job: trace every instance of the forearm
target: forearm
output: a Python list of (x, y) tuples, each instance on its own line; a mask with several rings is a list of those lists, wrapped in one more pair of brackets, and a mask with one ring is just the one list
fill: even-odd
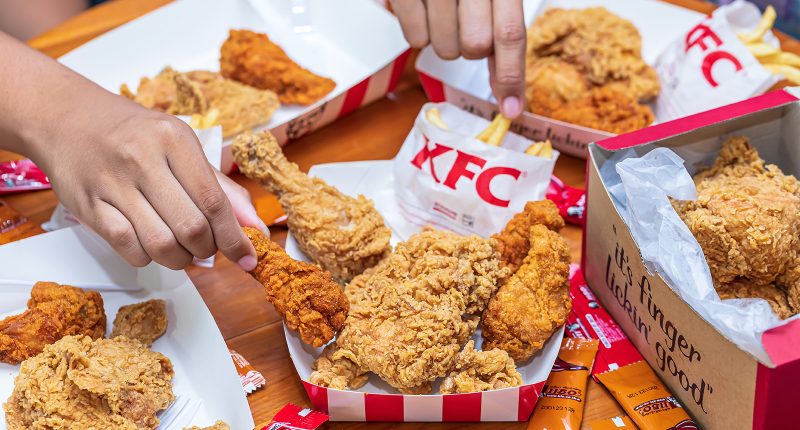
[(86, 121), (86, 112), (116, 96), (112, 94), (55, 61), (0, 32), (0, 106), (0, 148), (23, 154), (35, 160), (53, 135), (65, 127), (74, 126)]

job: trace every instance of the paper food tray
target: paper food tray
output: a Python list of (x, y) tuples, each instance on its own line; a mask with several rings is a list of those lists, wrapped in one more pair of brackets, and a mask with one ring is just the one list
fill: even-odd
[[(613, 13), (632, 22), (642, 35), (642, 58), (651, 66), (667, 45), (702, 19), (703, 14), (656, 0), (641, 0), (634, 2), (623, 0), (523, 0), (526, 27), (531, 25), (536, 17), (548, 8), (557, 7), (576, 9), (603, 6)], [(491, 91), (486, 60), (466, 60), (462, 58), (450, 61), (439, 59), (431, 47), (427, 47), (420, 53), (415, 66), (420, 75), (420, 79), (431, 101), (448, 101), (464, 109), (489, 119), (497, 110), (497, 102)], [(549, 139), (557, 149), (567, 154), (586, 158), (586, 144), (614, 135), (613, 134), (552, 119), (525, 111), (511, 129), (535, 141)]]
[[(426, 421), (433, 422), (456, 421), (527, 421), (531, 413), (558, 353), (563, 335), (563, 327), (556, 331), (540, 352), (527, 362), (520, 363), (518, 369), (524, 380), (523, 386), (477, 393), (461, 394), (402, 395), (375, 375), (371, 376), (368, 383), (359, 390), (351, 391), (333, 390), (308, 383), (313, 360), (321, 354), (323, 348), (314, 348), (302, 342), (297, 333), (284, 328), (290, 355), (297, 371), (315, 408), (327, 412), (333, 421)], [(374, 201), (377, 209), (384, 217), (386, 223), (392, 230), (392, 246), (418, 232), (419, 228), (407, 222), (400, 214), (394, 193), (392, 169), (392, 161), (367, 161), (363, 162), (335, 163), (312, 166), (309, 175), (321, 178), (344, 193), (353, 196), (361, 193)], [(286, 243), (286, 252), (297, 260), (309, 261), (289, 233)], [(482, 342), (479, 329), (473, 336), (478, 349)]]
[[(167, 414), (180, 416), (169, 425), (160, 425), (159, 430), (179, 430), (192, 425), (211, 425), (217, 420), (224, 420), (234, 429), (251, 429), (254, 425), (248, 404), (228, 349), (214, 320), (193, 284), (184, 271), (172, 271), (154, 264), (138, 269), (128, 265), (101, 239), (83, 227), (76, 226), (37, 236), (0, 247), (0, 261), (4, 261), (0, 284), (0, 314), (7, 315), (25, 309), (31, 287), (37, 281), (52, 281), (76, 286), (97, 287), (101, 292), (107, 317), (107, 333), (109, 333), (116, 313), (120, 306), (157, 298), (167, 301), (168, 327), (164, 336), (154, 342), (152, 349), (166, 355), (174, 366), (173, 390), (176, 397), (175, 405), (158, 415), (166, 422)], [(0, 362), (0, 399), (4, 402), (10, 396), (19, 367)], [(7, 429), (4, 418), (0, 423), (0, 430)], [(177, 415), (179, 408), (185, 411)]]
[[(230, 29), (246, 29), (265, 33), (299, 64), (315, 73), (334, 79), (337, 87), (323, 99), (309, 106), (283, 105), (274, 114), (269, 122), (255, 129), (270, 129), (281, 143), (297, 138), (382, 97), (397, 85), (409, 50), (397, 21), (387, 10), (370, 0), (349, 0), (345, 2), (273, 0), (267, 1), (234, 0), (222, 2), (211, 0), (184, 0), (169, 4), (105, 34), (59, 58), (62, 63), (114, 93), (118, 93), (121, 84), (125, 83), (135, 91), (142, 76), (153, 77), (168, 65), (180, 71), (201, 69), (219, 71), (219, 50)], [(222, 170), (227, 173), (233, 166), (228, 139), (224, 148)]]

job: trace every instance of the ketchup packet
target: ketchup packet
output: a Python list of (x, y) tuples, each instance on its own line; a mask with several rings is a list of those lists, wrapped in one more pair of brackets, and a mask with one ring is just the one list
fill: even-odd
[(265, 385), (266, 381), (262, 374), (255, 369), (242, 355), (231, 349), (228, 350), (234, 363), (244, 391), (248, 395)]
[(25, 159), (0, 163), (0, 194), (7, 194), (26, 191), (50, 189), (51, 185), (47, 177), (31, 160)]
[(261, 428), (261, 430), (311, 430), (316, 429), (324, 423), (328, 421), (329, 416), (323, 413), (307, 408), (303, 409), (292, 404), (287, 404), (276, 414), (270, 422)]
[(565, 184), (557, 177), (551, 175), (550, 183), (546, 192), (546, 198), (554, 202), (558, 208), (560, 214), (565, 221), (571, 224), (582, 226), (584, 222), (585, 205), (586, 199), (585, 191)]
[(590, 430), (612, 430), (627, 429), (636, 430), (638, 428), (628, 416), (623, 415), (601, 420), (593, 421), (588, 424)]
[(2, 201), (0, 201), (0, 245), (1, 245), (32, 236), (45, 232), (41, 227), (33, 223)]

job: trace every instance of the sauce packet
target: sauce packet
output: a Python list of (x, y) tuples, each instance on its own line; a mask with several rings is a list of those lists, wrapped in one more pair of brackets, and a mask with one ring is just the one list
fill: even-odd
[(260, 388), (266, 384), (266, 380), (263, 375), (254, 368), (242, 355), (229, 348), (229, 352), (233, 361), (241, 382), (243, 390), (248, 395)]
[(563, 181), (555, 176), (551, 176), (549, 185), (546, 191), (546, 198), (554, 202), (558, 208), (560, 214), (565, 221), (571, 224), (581, 226), (584, 224), (584, 219), (586, 195), (584, 190), (569, 186), (563, 183)]
[(0, 162), (0, 194), (7, 194), (25, 191), (48, 189), (52, 188), (47, 177), (31, 160), (25, 159), (18, 160), (5, 162)]
[(273, 418), (270, 422), (259, 428), (262, 430), (311, 430), (316, 429), (329, 420), (329, 416), (323, 413), (306, 408), (301, 408), (295, 405), (289, 403), (282, 408)]
[(45, 232), (42, 228), (32, 222), (2, 201), (0, 201), (0, 245), (1, 245), (32, 236)]
[(537, 403), (528, 428), (545, 430), (553, 429), (576, 430), (580, 429), (586, 398), (587, 381), (598, 349), (598, 340), (580, 339), (564, 338), (558, 356)]
[(593, 421), (588, 424), (590, 430), (618, 430), (623, 429), (637, 430), (638, 428), (628, 416), (623, 415), (601, 420)]

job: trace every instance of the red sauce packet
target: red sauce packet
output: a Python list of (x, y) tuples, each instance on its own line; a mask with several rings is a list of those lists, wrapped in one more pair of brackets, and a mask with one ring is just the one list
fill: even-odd
[(317, 428), (329, 420), (329, 416), (323, 413), (306, 408), (304, 409), (292, 404), (287, 404), (277, 413), (269, 423), (259, 429), (262, 430), (312, 430)]
[(248, 395), (265, 385), (266, 381), (262, 374), (255, 369), (242, 355), (229, 348), (229, 352), (239, 375), (243, 390)]
[(584, 224), (585, 203), (586, 199), (584, 190), (572, 187), (565, 184), (558, 177), (552, 176), (546, 194), (546, 198), (554, 202), (558, 208), (561, 216), (569, 223), (580, 226)]
[(25, 191), (29, 191), (47, 189), (51, 188), (50, 182), (45, 174), (30, 160), (26, 159), (6, 162), (0, 162), (0, 194), (7, 194)]
[(0, 245), (1, 245), (32, 236), (45, 232), (41, 227), (33, 223), (2, 201), (0, 201)]

